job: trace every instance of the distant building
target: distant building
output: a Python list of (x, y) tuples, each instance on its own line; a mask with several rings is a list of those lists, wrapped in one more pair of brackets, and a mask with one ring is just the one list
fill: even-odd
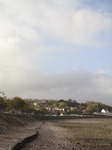
[(33, 104), (34, 106), (38, 106), (38, 102), (34, 102)]
[(101, 113), (106, 115), (110, 113), (108, 112), (110, 111), (103, 109), (102, 108)]
[(60, 116), (63, 116), (63, 113), (60, 113)]
[(45, 106), (47, 107), (48, 105), (48, 100), (44, 99), (40, 100), (39, 101), (39, 105), (40, 107)]

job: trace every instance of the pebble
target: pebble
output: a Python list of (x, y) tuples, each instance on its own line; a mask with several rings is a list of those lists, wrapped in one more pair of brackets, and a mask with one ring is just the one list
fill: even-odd
[(30, 143), (28, 144), (23, 148), (20, 150), (73, 150), (73, 143), (71, 143), (71, 142), (67, 140), (68, 136), (66, 130), (66, 129), (59, 127), (55, 126), (51, 123), (49, 122), (45, 122), (47, 123), (44, 123), (38, 131), (39, 133), (38, 137)]

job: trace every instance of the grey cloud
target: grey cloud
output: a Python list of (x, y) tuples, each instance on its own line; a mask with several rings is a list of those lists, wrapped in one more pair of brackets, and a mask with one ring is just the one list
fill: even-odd
[(3, 81), (2, 80), (3, 88), (8, 90), (6, 91), (8, 96), (14, 96), (18, 94), (23, 97), (40, 98), (49, 98), (58, 99), (62, 98), (66, 99), (71, 98), (76, 99), (81, 102), (85, 101), (92, 100), (103, 102), (108, 104), (112, 104), (111, 100), (112, 96), (112, 76), (104, 75), (96, 73), (94, 73), (82, 70), (75, 70), (77, 71), (72, 71), (64, 73), (58, 73), (60, 74), (52, 73), (36, 72), (32, 72), (26, 71), (26, 73), (17, 75), (16, 72), (12, 76), (6, 75), (6, 79), (7, 80)]

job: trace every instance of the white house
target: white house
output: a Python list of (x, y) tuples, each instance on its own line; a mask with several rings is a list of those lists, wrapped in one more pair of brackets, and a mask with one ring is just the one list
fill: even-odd
[(104, 109), (102, 109), (101, 112), (103, 114), (109, 114), (109, 111)]

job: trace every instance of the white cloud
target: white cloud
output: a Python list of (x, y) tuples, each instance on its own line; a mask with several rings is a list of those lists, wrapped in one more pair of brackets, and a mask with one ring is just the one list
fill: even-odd
[[(110, 94), (112, 93), (111, 89), (112, 77), (108, 77), (105, 73), (103, 77), (100, 73), (96, 73), (96, 74), (84, 71), (79, 71), (77, 70), (60, 74), (50, 73), (46, 74), (44, 71), (44, 64), (48, 62), (46, 62), (46, 56), (50, 54), (53, 50), (58, 51), (62, 51), (64, 52), (66, 48), (60, 48), (55, 44), (51, 43), (50, 39), (60, 41), (61, 45), (71, 44), (76, 46), (103, 47), (109, 44), (110, 40), (101, 38), (101, 34), (108, 37), (112, 38), (112, 17), (107, 14), (92, 9), (80, 8), (79, 6), (81, 1), (77, 0), (53, 0), (55, 1), (47, 0), (21, 0), (0, 0), (0, 67), (1, 71), (0, 76), (0, 88), (6, 91), (7, 96), (14, 96), (19, 95), (25, 97), (40, 97), (45, 98), (49, 97), (54, 98), (71, 98), (69, 97), (86, 100), (92, 98), (98, 100), (100, 97), (102, 101), (106, 97), (110, 103), (112, 95)], [(45, 41), (49, 41), (49, 46), (44, 45)]]
[[(75, 12), (73, 17), (74, 25), (73, 23), (74, 28), (74, 30), (73, 28), (75, 34), (77, 35), (74, 40), (80, 44), (86, 44), (88, 45), (89, 43), (93, 45), (97, 43), (97, 41), (95, 37), (102, 33), (102, 32), (104, 33), (108, 32), (109, 33), (111, 29), (112, 23), (112, 18), (106, 16), (101, 14), (100, 12), (95, 12), (92, 10), (80, 10), (76, 12)], [(104, 42), (103, 40), (102, 42)]]
[[(99, 40), (95, 38), (101, 33), (102, 33), (110, 35), (110, 31), (112, 33), (111, 27), (112, 25), (112, 17), (108, 16), (101, 12), (95, 11), (91, 9), (77, 9), (78, 1), (73, 2), (72, 0), (70, 1), (58, 1), (56, 0), (52, 2), (53, 1), (39, 1), (41, 0), (35, 1), (28, 1), (24, 0), (21, 2), (17, 0), (15, 1), (11, 0), (13, 1), (3, 1), (3, 8), (1, 12), (4, 16), (1, 21), (2, 22), (1, 27), (2, 25), (1, 30), (5, 31), (6, 36), (7, 34), (11, 36), (12, 34), (18, 36), (23, 39), (28, 39), (28, 41), (33, 40), (37, 40), (41, 37), (42, 39), (50, 36), (52, 38), (78, 45), (82, 44), (83, 45), (88, 45), (90, 46), (103, 44), (104, 41), (98, 41)], [(108, 43), (108, 41), (105, 41), (106, 42)]]

